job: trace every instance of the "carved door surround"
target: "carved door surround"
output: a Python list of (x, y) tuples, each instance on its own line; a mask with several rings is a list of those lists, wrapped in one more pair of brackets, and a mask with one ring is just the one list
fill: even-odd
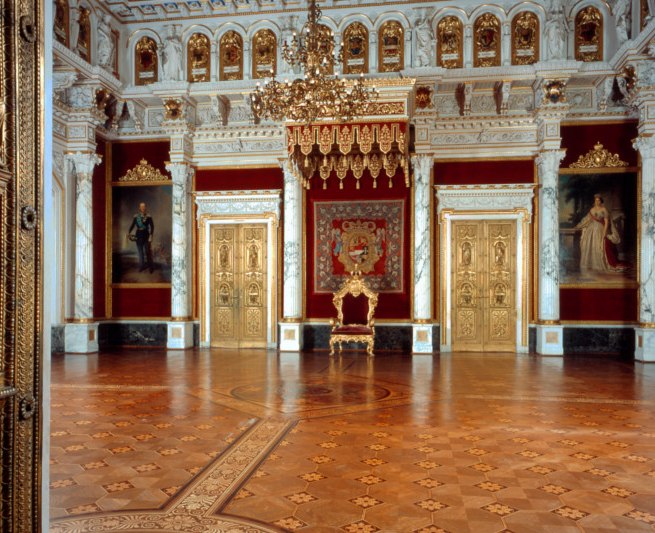
[[(534, 186), (530, 184), (509, 184), (505, 185), (458, 185), (436, 186), (438, 220), (440, 227), (440, 293), (441, 351), (479, 350), (528, 352), (528, 326), (530, 261), (528, 255), (533, 192)], [(482, 325), (474, 323), (470, 338), (463, 338), (454, 328), (463, 326), (464, 316), (455, 317), (455, 310), (467, 309), (472, 312), (466, 315), (469, 319), (481, 321)]]
[(281, 191), (229, 191), (197, 193), (195, 199), (197, 207), (199, 263), (198, 267), (199, 289), (200, 346), (245, 347), (275, 347), (277, 324), (277, 248)]

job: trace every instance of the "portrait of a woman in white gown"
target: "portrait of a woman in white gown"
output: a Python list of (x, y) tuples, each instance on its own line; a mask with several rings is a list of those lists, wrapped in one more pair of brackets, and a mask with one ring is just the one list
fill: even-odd
[(629, 263), (619, 260), (616, 245), (620, 244), (621, 238), (613, 221), (610, 213), (606, 207), (603, 198), (600, 194), (595, 194), (594, 203), (584, 218), (574, 228), (581, 231), (580, 244), (580, 271), (584, 273), (588, 271), (605, 272), (624, 272), (631, 267)]

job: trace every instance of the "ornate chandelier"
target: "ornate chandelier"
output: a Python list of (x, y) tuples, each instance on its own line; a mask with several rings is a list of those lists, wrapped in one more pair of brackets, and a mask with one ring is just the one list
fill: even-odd
[(343, 62), (343, 48), (335, 52), (334, 33), (320, 22), (321, 12), (315, 0), (309, 0), (308, 18), (299, 35), (294, 32), (291, 43), (284, 42), (282, 52), (283, 58), (296, 72), (299, 68), (304, 74), (296, 80), (280, 82), (272, 78), (263, 85), (257, 84), (257, 88), (251, 94), (251, 103), (253, 112), (256, 117), (280, 121), (288, 121), (309, 124), (321, 119), (328, 119), (347, 122), (354, 117), (366, 114), (369, 104), (377, 98), (379, 92), (373, 87), (367, 87), (363, 79), (347, 80), (339, 77), (334, 68)]

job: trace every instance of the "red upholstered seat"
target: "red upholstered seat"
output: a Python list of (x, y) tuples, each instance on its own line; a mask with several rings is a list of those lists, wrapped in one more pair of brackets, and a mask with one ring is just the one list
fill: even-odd
[(372, 334), (372, 329), (366, 326), (362, 325), (345, 325), (335, 328), (333, 331), (333, 333), (341, 335), (368, 335)]

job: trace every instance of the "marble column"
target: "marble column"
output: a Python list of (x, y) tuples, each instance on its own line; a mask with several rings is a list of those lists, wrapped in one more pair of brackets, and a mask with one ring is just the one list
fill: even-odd
[(640, 281), (639, 300), (639, 325), (635, 330), (635, 359), (644, 362), (655, 362), (655, 136), (649, 135), (640, 135), (633, 143), (634, 148), (638, 150), (641, 156), (641, 216), (639, 237), (640, 247), (640, 266), (639, 277)]
[(283, 198), (284, 214), (283, 236), (284, 240), (283, 275), (283, 320), (280, 326), (280, 351), (297, 351), (302, 349), (302, 229), (303, 225), (302, 212), (302, 185), (292, 170), (291, 163), (285, 159), (282, 163), (284, 178), (284, 194)]
[(95, 152), (74, 152), (66, 155), (70, 171), (74, 173), (76, 186), (75, 197), (75, 237), (74, 298), (73, 321), (65, 326), (64, 334), (65, 351), (75, 353), (92, 353), (98, 351), (98, 345), (97, 334), (98, 324), (93, 322), (93, 220), (92, 187), (93, 171), (96, 165), (100, 163), (101, 159)]
[(559, 284), (559, 252), (558, 187), (559, 165), (565, 154), (564, 150), (554, 149), (542, 151), (536, 159), (540, 186), (538, 194), (539, 234), (538, 242), (539, 250), (537, 345), (537, 353), (545, 355), (563, 355), (563, 346), (562, 327), (559, 321), (560, 317)]
[(191, 182), (194, 171), (189, 164), (181, 162), (167, 164), (166, 170), (170, 172), (173, 184), (172, 201), (171, 301), (171, 320), (168, 324), (167, 348), (172, 349), (185, 349), (193, 346), (193, 324), (191, 320), (192, 244), (192, 217), (190, 195), (192, 186)]
[(414, 197), (414, 271), (413, 288), (414, 292), (413, 327), (413, 340), (412, 349), (414, 353), (432, 353), (433, 349), (432, 339), (431, 308), (431, 249), (430, 226), (430, 188), (433, 159), (432, 155), (414, 155), (411, 160), (414, 173), (413, 193)]

